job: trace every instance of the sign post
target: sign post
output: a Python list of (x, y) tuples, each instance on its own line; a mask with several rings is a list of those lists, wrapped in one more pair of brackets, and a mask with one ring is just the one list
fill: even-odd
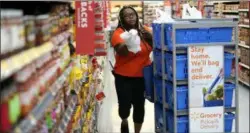
[(188, 69), (189, 77), (188, 75), (189, 93), (189, 117), (190, 115), (189, 122), (190, 132), (224, 132), (224, 46), (190, 46), (188, 49)]

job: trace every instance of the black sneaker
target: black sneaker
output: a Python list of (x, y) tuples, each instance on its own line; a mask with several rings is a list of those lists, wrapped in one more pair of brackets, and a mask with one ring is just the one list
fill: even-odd
[(121, 126), (121, 133), (129, 133), (129, 129), (128, 122), (126, 119), (126, 121), (122, 121)]

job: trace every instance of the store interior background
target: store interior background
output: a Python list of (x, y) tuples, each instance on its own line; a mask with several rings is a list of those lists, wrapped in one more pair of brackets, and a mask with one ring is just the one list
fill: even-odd
[[(119, 132), (121, 121), (118, 114), (118, 109), (117, 98), (114, 83), (114, 78), (111, 72), (111, 67), (108, 61), (115, 62), (113, 50), (109, 43), (110, 36), (117, 25), (117, 16), (121, 7), (125, 5), (132, 5), (139, 14), (140, 20), (145, 25), (150, 26), (152, 22), (156, 19), (155, 9), (167, 10), (171, 9), (171, 16), (174, 18), (181, 18), (182, 10), (182, 4), (187, 2), (184, 0), (172, 0), (172, 4), (166, 1), (109, 1), (109, 6), (107, 6), (107, 16), (108, 24), (105, 30), (105, 35), (107, 30), (108, 32), (104, 39), (106, 43), (105, 46), (100, 46), (99, 51), (95, 53), (100, 60), (106, 62), (103, 66), (102, 71), (104, 88), (100, 88), (97, 92), (103, 91), (106, 97), (100, 102), (96, 102), (99, 106), (96, 110), (91, 106), (89, 110), (88, 115), (78, 119), (76, 123), (82, 119), (89, 118), (82, 125), (76, 126), (73, 124), (68, 124), (64, 125), (77, 116), (78, 111), (69, 111), (72, 117), (66, 118), (67, 122), (64, 122), (64, 117), (58, 117), (54, 125), (50, 128), (51, 132), (54, 129), (72, 129), (91, 132), (91, 129), (97, 130), (101, 133), (115, 132)], [(250, 1), (202, 1), (192, 3), (202, 14), (203, 18), (231, 18), (239, 20), (239, 38), (238, 51), (240, 56), (239, 65), (239, 129), (240, 132), (250, 132), (249, 127), (249, 109), (250, 71), (249, 55), (250, 43), (250, 25), (249, 21), (250, 11)], [(36, 41), (37, 44), (29, 44), (33, 47), (29, 46), (24, 48), (24, 44), (19, 44), (10, 48), (6, 45), (2, 46), (1, 42), (1, 89), (7, 87), (2, 82), (10, 78), (12, 79), (14, 74), (21, 70), (31, 70), (27, 65), (49, 51), (53, 51), (50, 43), (45, 43), (50, 39), (44, 40)], [(75, 31), (73, 27), (74, 26), (74, 11), (65, 7), (61, 9), (61, 23), (65, 22), (66, 26), (60, 25), (59, 27), (60, 31), (55, 32), (53, 36), (50, 35), (54, 43), (58, 43), (57, 52), (54, 52), (53, 58), (59, 58), (62, 62), (60, 65), (61, 70), (66, 72), (72, 59), (76, 62), (82, 59), (82, 57), (76, 57), (68, 52), (70, 48), (65, 45), (58, 44), (66, 41), (69, 36), (71, 38), (69, 42), (75, 47)], [(51, 113), (54, 108), (47, 105), (56, 105), (60, 103), (50, 100), (51, 94), (46, 91), (36, 100), (37, 105), (30, 103), (29, 110), (32, 111), (31, 115), (24, 115), (27, 117), (19, 117), (10, 124), (7, 124), (8, 130), (21, 130), (25, 129), (27, 125), (32, 125), (38, 129), (43, 129), (39, 125), (44, 125), (44, 121), (46, 116), (45, 113)], [(46, 13), (49, 5), (50, 8), (62, 4), (70, 5), (74, 9), (75, 7), (74, 2), (61, 1), (55, 2), (43, 2), (30, 2), (31, 6), (29, 7), (21, 2), (10, 3), (1, 5), (1, 8), (21, 8), (26, 9), (25, 13), (30, 13), (34, 12), (40, 14)], [(142, 133), (151, 132), (155, 132), (154, 104), (146, 101), (145, 110), (146, 110), (145, 119), (142, 129)], [(1, 101), (5, 102), (12, 98), (17, 94), (18, 90), (1, 91)], [(66, 78), (60, 78), (61, 76), (51, 78), (56, 82), (56, 87), (59, 83), (63, 89), (63, 85), (72, 87), (67, 83), (66, 85)], [(129, 123), (130, 131), (133, 132), (133, 122), (130, 114)], [(47, 16), (43, 16), (39, 19), (44, 20), (42, 23), (48, 24), (46, 20)], [(60, 12), (56, 12), (56, 8), (52, 14), (56, 18)], [(25, 51), (34, 47), (37, 48), (27, 53)], [(34, 120), (42, 123), (43, 124), (32, 123)], [(66, 109), (65, 113), (61, 113), (62, 116), (68, 114)], [(10, 61), (12, 64), (6, 65), (6, 61)], [(6, 107), (6, 105), (1, 103), (1, 107)], [(2, 28), (1, 31), (1, 39), (6, 36), (2, 36)], [(17, 51), (13, 52), (15, 49), (14, 47), (18, 47)], [(35, 109), (41, 110), (39, 111), (34, 113)], [(21, 80), (23, 79), (22, 74), (20, 72)], [(11, 14), (12, 16), (16, 15), (20, 17), (18, 14)], [(14, 58), (11, 58), (15, 55), (20, 55)], [(97, 110), (98, 114), (92, 114)], [(37, 120), (38, 118), (44, 118), (43, 120)], [(24, 52), (25, 54), (21, 55), (20, 52)], [(47, 60), (46, 55), (43, 61)], [(76, 86), (76, 82), (71, 86)], [(11, 53), (2, 55), (2, 53), (7, 53)], [(1, 125), (0, 131), (3, 130)], [(36, 73), (36, 71), (32, 71), (32, 73)], [(66, 92), (69, 94), (70, 90)], [(34, 8), (39, 7), (39, 9)], [(1, 15), (2, 20), (3, 15)], [(131, 109), (131, 114), (133, 113)]]

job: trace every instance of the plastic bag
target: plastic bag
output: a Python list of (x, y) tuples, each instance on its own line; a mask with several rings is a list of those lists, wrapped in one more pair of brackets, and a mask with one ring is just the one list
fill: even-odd
[(165, 12), (159, 9), (156, 9), (156, 14), (157, 18), (152, 22), (155, 23), (161, 23), (174, 22), (174, 18), (173, 20), (171, 16), (171, 12), (169, 13), (170, 12)]
[(201, 12), (197, 10), (194, 6), (192, 7), (188, 4), (183, 4), (182, 17), (182, 19), (201, 19), (202, 17), (202, 16)]
[(136, 53), (140, 51), (141, 51), (140, 43), (141, 41), (139, 35), (138, 37), (138, 33), (137, 30), (133, 29), (132, 28), (129, 32), (127, 31), (126, 31), (119, 36), (124, 40), (126, 45), (127, 45), (128, 50), (131, 52)]

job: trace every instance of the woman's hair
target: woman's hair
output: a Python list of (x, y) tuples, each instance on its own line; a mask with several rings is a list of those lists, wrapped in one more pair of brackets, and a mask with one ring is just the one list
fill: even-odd
[(125, 22), (124, 15), (124, 10), (127, 9), (131, 9), (135, 12), (136, 16), (136, 21), (135, 28), (138, 32), (139, 37), (140, 35), (141, 40), (146, 42), (152, 47), (153, 44), (152, 37), (151, 33), (146, 30), (143, 25), (139, 22), (139, 18), (138, 14), (134, 8), (130, 6), (122, 6), (124, 7), (120, 10), (119, 14), (118, 19), (119, 20), (117, 28), (122, 28), (124, 30), (128, 30), (128, 26)]

